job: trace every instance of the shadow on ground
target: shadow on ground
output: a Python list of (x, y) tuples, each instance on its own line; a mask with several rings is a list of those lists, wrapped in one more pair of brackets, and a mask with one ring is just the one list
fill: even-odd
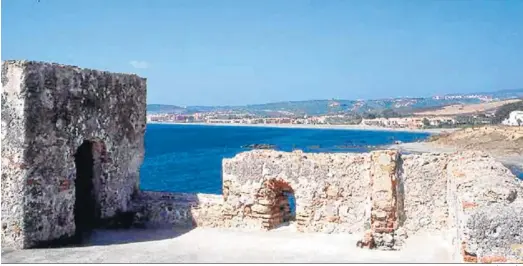
[[(197, 193), (180, 193), (145, 191), (141, 191), (133, 197), (134, 204), (132, 215), (118, 215), (104, 222), (102, 226), (95, 229), (82, 238), (82, 246), (97, 246), (122, 244), (163, 240), (172, 239), (187, 233), (195, 228), (196, 222), (192, 214), (192, 208), (199, 205), (199, 199)], [(153, 220), (149, 220), (149, 217), (157, 217)]]
[(175, 238), (189, 232), (193, 228), (157, 228), (139, 229), (134, 228), (130, 229), (95, 229), (88, 238), (87, 238), (82, 246), (95, 246), (108, 245), (123, 244), (141, 242), (164, 240)]

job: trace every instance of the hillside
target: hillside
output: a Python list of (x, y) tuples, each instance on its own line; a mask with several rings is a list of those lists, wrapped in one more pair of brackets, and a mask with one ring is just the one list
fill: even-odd
[(147, 104), (147, 112), (150, 113), (180, 113), (186, 110), (185, 109), (185, 108), (173, 105), (155, 104)]
[(366, 113), (379, 113), (385, 110), (392, 110), (399, 113), (408, 114), (417, 112), (438, 110), (446, 106), (457, 105), (461, 105), (484, 104), (492, 101), (496, 102), (501, 100), (505, 100), (523, 97), (523, 89), (518, 89), (514, 90), (506, 90), (494, 92), (466, 94), (455, 94), (439, 96), (412, 98), (397, 98), (365, 100), (339, 100), (337, 99), (325, 100), (291, 101), (249, 105), (241, 106), (194, 106), (184, 107), (169, 105), (151, 104), (147, 106), (148, 113), (173, 113), (188, 114), (198, 112), (223, 111), (249, 113), (264, 116), (317, 115), (343, 113), (361, 114)]
[(478, 150), (487, 152), (503, 161), (514, 161), (508, 163), (523, 166), (523, 127), (495, 126), (483, 126), (485, 127), (470, 128), (464, 129), (447, 134), (437, 135), (433, 136), (429, 141), (430, 144), (439, 147), (451, 147), (460, 150)]
[(466, 105), (461, 104), (457, 105), (451, 105), (436, 109), (436, 110), (420, 112), (415, 113), (415, 115), (424, 116), (444, 116), (461, 115), (479, 113), (493, 110), (501, 106), (511, 103), (520, 102), (520, 99), (512, 99), (508, 100), (505, 100), (493, 102), (482, 103)]

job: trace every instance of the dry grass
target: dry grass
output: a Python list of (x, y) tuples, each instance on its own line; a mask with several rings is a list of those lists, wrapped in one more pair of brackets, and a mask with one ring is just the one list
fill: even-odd
[(521, 99), (509, 99), (511, 100), (506, 100), (494, 102), (476, 104), (464, 105), (452, 105), (446, 106), (438, 110), (434, 110), (422, 112), (415, 113), (415, 115), (422, 116), (442, 116), (463, 115), (468, 114), (481, 113), (495, 109), (503, 105), (510, 103), (521, 101)]
[(503, 154), (507, 155), (512, 154), (523, 154), (523, 127), (495, 126), (483, 126), (485, 127), (468, 128), (444, 135), (440, 135), (430, 139), (429, 141), (435, 144), (437, 144), (470, 150), (480, 150), (489, 152), (493, 154)]

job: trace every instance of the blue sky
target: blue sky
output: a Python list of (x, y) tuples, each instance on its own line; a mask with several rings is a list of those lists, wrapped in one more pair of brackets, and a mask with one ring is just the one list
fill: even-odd
[(148, 79), (148, 103), (187, 105), (233, 105), (279, 101), (338, 98), (344, 99), (377, 98), (400, 96), (425, 96), (447, 93), (489, 91), (523, 87), (523, 1), (515, 0), (446, 0), (375, 1), (369, 0), (147, 0), (39, 0), (2, 0), (2, 59), (26, 59), (50, 61), (118, 72), (136, 73)]

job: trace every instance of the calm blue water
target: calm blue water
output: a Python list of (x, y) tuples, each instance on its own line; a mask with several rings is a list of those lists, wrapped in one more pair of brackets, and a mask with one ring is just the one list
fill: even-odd
[(519, 178), (521, 180), (523, 180), (523, 169), (519, 168), (518, 168), (515, 166), (509, 166), (511, 165), (507, 166), (515, 176)]
[(141, 188), (145, 190), (197, 193), (206, 193), (221, 194), (221, 162), (223, 158), (229, 158), (240, 152), (248, 150), (240, 147), (244, 145), (260, 143), (277, 145), (277, 150), (290, 151), (294, 148), (309, 152), (364, 152), (369, 150), (366, 146), (390, 144), (397, 140), (408, 142), (426, 138), (429, 134), (421, 133), (345, 130), (273, 128), (259, 127), (208, 126), (186, 125), (148, 124), (145, 136), (145, 159), (141, 169)]

